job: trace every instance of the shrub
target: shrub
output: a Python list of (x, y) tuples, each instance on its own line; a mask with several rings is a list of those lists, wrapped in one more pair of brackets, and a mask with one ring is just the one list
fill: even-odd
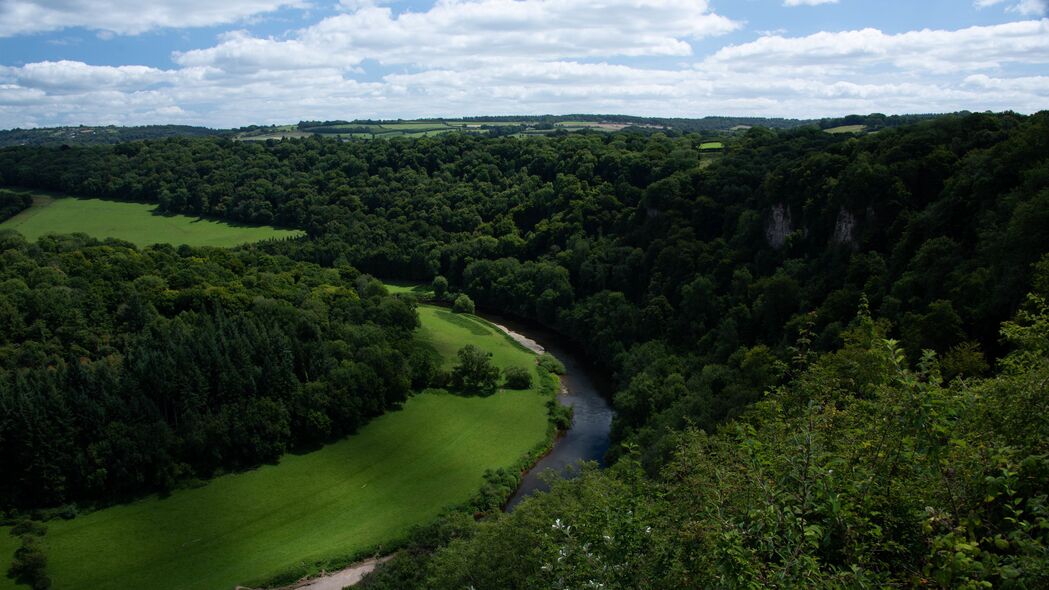
[(469, 296), (465, 294), (460, 294), (455, 300), (452, 307), (452, 311), (456, 313), (462, 313), (473, 314), (475, 311), (475, 304)]
[(7, 220), (15, 215), (28, 208), (32, 205), (32, 197), (28, 194), (11, 192), (13, 191), (0, 190), (0, 222)]
[(491, 362), (491, 353), (485, 352), (473, 345), (467, 345), (458, 351), (459, 364), (453, 369), (451, 378), (453, 387), (461, 393), (484, 395), (492, 395), (497, 391), (500, 372)]
[(442, 299), (446, 295), (449, 285), (447, 280), (445, 277), (438, 275), (433, 279), (432, 286), (434, 297), (438, 300)]
[(538, 362), (539, 366), (557, 375), (564, 375), (566, 371), (565, 367), (562, 362), (552, 355), (548, 353), (544, 353), (539, 356)]
[(532, 375), (527, 369), (519, 367), (509, 367), (504, 371), (505, 379), (504, 386), (509, 389), (522, 390), (529, 389), (532, 384)]
[(21, 546), (16, 550), (7, 573), (9, 577), (36, 590), (48, 590), (51, 586), (51, 581), (47, 573), (47, 557), (40, 539), (46, 532), (46, 526), (30, 521), (24, 521), (19, 523), (12, 529), (11, 534), (21, 537)]

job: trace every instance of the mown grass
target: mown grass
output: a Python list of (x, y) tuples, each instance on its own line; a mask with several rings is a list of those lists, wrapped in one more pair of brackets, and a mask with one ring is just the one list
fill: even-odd
[[(164, 499), (156, 497), (87, 514), (72, 520), (50, 522), (46, 539), (54, 588), (96, 590), (138, 588), (191, 590), (225, 588), (287, 572), (311, 573), (316, 562), (333, 561), (399, 540), (410, 526), (432, 520), (445, 507), (467, 501), (481, 486), (485, 468), (511, 467), (549, 437), (545, 396), (536, 388), (529, 391), (502, 391), (491, 397), (464, 397), (432, 391), (414, 396), (399, 410), (375, 419), (355, 435), (308, 454), (287, 456), (277, 465), (217, 478), (201, 488), (176, 491)], [(456, 350), (469, 343), (493, 353), (493, 359), (500, 367), (523, 366), (535, 371), (534, 356), (481, 320), (422, 305), (417, 336), (440, 354), (446, 367), (453, 366)]]
[(705, 142), (700, 144), (700, 150), (720, 150), (724, 148), (724, 143), (720, 142)]
[(388, 292), (392, 294), (401, 294), (424, 295), (434, 292), (432, 288), (429, 284), (425, 284), (401, 282), (384, 282), (385, 286)]
[(20, 539), (10, 535), (10, 528), (6, 527), (0, 527), (0, 590), (13, 590), (17, 588), (24, 588), (24, 586), (18, 586), (13, 579), (7, 577), (7, 573), (10, 567), (15, 552), (21, 544)]
[(867, 129), (866, 125), (859, 124), (861, 125), (849, 125), (830, 128), (823, 130), (827, 133), (836, 134), (861, 133)]
[(35, 195), (33, 206), (1, 224), (0, 229), (14, 229), (32, 241), (50, 233), (84, 233), (97, 238), (113, 237), (142, 246), (158, 243), (168, 243), (178, 245), (229, 247), (269, 239), (299, 236), (301, 232), (264, 226), (235, 225), (219, 221), (202, 219), (181, 215), (161, 215), (156, 213), (156, 205), (149, 204), (66, 197), (54, 198), (44, 195)]
[(384, 123), (380, 126), (385, 129), (408, 131), (419, 131), (443, 129), (448, 129), (449, 125), (442, 122), (402, 122), (398, 123)]

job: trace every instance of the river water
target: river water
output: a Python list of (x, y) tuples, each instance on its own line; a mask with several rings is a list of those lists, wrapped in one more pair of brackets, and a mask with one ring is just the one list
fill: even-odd
[[(604, 457), (609, 447), (613, 412), (603, 393), (610, 390), (601, 373), (583, 359), (581, 355), (565, 345), (563, 338), (552, 332), (496, 315), (484, 313), (482, 317), (506, 330), (523, 345), (537, 352), (546, 351), (558, 358), (565, 365), (566, 374), (561, 376), (562, 390), (558, 397), (561, 403), (574, 408), (573, 420), (570, 429), (556, 440), (550, 453), (537, 462), (523, 477), (519, 487), (506, 506), (506, 511), (512, 511), (516, 505), (529, 495), (549, 488), (540, 475), (552, 471), (565, 477), (572, 477), (574, 467), (581, 461), (594, 461), (604, 467)], [(373, 559), (352, 566), (341, 571), (314, 579), (304, 585), (295, 586), (295, 590), (322, 590), (354, 586), (364, 576), (374, 570), (378, 561)]]
[(523, 343), (533, 349), (535, 344), (559, 359), (565, 365), (566, 374), (561, 376), (562, 390), (558, 398), (561, 403), (572, 407), (574, 412), (572, 423), (568, 431), (556, 440), (552, 450), (525, 474), (518, 489), (507, 504), (506, 511), (512, 511), (519, 502), (532, 493), (549, 489), (541, 475), (551, 470), (564, 477), (570, 477), (573, 473), (573, 467), (584, 461), (594, 461), (604, 467), (604, 457), (610, 445), (610, 432), (613, 412), (604, 394), (609, 390), (607, 382), (597, 370), (569, 346), (565, 346), (563, 338), (549, 331), (502, 317), (484, 314), (486, 319), (532, 341)]

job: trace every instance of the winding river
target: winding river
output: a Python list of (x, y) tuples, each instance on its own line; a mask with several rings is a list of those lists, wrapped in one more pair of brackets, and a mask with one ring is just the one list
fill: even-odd
[(569, 346), (565, 346), (563, 337), (547, 330), (491, 314), (483, 314), (484, 318), (502, 328), (518, 341), (537, 352), (547, 351), (563, 362), (567, 372), (562, 377), (562, 390), (559, 397), (561, 403), (572, 407), (574, 412), (572, 425), (555, 443), (552, 450), (525, 474), (519, 487), (505, 508), (510, 511), (525, 498), (536, 491), (544, 491), (550, 487), (543, 481), (542, 474), (552, 470), (562, 476), (571, 477), (574, 467), (581, 461), (595, 461), (604, 467), (604, 457), (609, 447), (613, 411), (602, 392), (608, 391), (608, 385), (601, 377), (600, 373)]
[[(594, 461), (604, 467), (604, 456), (609, 447), (613, 412), (602, 392), (608, 391), (608, 386), (598, 371), (570, 347), (565, 345), (562, 337), (550, 331), (496, 315), (484, 313), (479, 315), (500, 328), (520, 343), (535, 352), (549, 352), (564, 364), (567, 372), (561, 378), (562, 388), (559, 398), (560, 402), (573, 408), (574, 413), (571, 427), (556, 440), (551, 451), (533, 466), (524, 476), (519, 487), (506, 506), (508, 512), (513, 510), (523, 499), (536, 492), (549, 489), (541, 475), (551, 470), (564, 477), (571, 477), (575, 466), (581, 461)], [(294, 586), (294, 590), (334, 590), (354, 585), (364, 576), (371, 572), (381, 560), (367, 560), (340, 571)]]

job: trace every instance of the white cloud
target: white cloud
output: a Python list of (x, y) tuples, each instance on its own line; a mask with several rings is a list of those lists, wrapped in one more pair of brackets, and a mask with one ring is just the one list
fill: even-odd
[(465, 62), (623, 56), (688, 56), (693, 53), (689, 40), (724, 34), (739, 28), (740, 24), (711, 12), (704, 0), (461, 0), (439, 0), (429, 11), (394, 14), (390, 8), (355, 1), (356, 11), (328, 18), (288, 39), (262, 39), (241, 35), (226, 39), (216, 47), (176, 54), (175, 61), (182, 65), (213, 65), (224, 68), (251, 55), (277, 60), (296, 67), (345, 67), (369, 58), (384, 64), (399, 64), (448, 66), (450, 62)]
[(1029, 112), (1049, 108), (1045, 69), (1049, 61), (1049, 19), (953, 30), (923, 30), (891, 35), (874, 29), (788, 37), (781, 32), (696, 57), (691, 42), (728, 32), (741, 25), (713, 12), (705, 1), (689, 0), (439, 0), (429, 11), (396, 13), (380, 1), (344, 0), (341, 13), (279, 38), (260, 38), (238, 30), (222, 35), (213, 46), (174, 54), (175, 66), (169, 69), (134, 66), (96, 66), (74, 61), (39, 62), (19, 67), (0, 67), (0, 127), (73, 124), (176, 122), (226, 126), (314, 119), (596, 112), (678, 116), (722, 114), (813, 117), (872, 111), (892, 113), (990, 109)]
[(984, 74), (968, 76), (964, 81), (964, 85), (969, 87), (993, 91), (1002, 91), (1026, 93), (1049, 97), (1049, 76), (1023, 76), (1008, 78), (991, 77)]
[(988, 26), (980, 26), (951, 31), (939, 30), (921, 30), (892, 35), (873, 29), (829, 33), (822, 32), (804, 37), (767, 36), (750, 43), (724, 47), (704, 62), (706, 66), (751, 70), (773, 70), (787, 66), (825, 72), (842, 72), (861, 67), (889, 65), (915, 76), (926, 75), (930, 72), (948, 73), (959, 71), (997, 68), (1007, 64), (1049, 64), (1049, 19)]
[(137, 34), (158, 28), (210, 26), (237, 22), (252, 16), (290, 6), (306, 7), (304, 0), (4, 0), (0, 4), (0, 37), (4, 37), (79, 27), (100, 31), (103, 35), (122, 34)]
[(1049, 11), (1049, 0), (1022, 0), (1009, 8), (1009, 11), (1028, 16), (1039, 15), (1046, 15)]
[(55, 62), (48, 61), (28, 64), (20, 68), (5, 68), (7, 74), (21, 87), (40, 89), (53, 94), (68, 94), (94, 89), (138, 89), (171, 80), (173, 76), (171, 72), (143, 66), (91, 66), (81, 62), (64, 60)]
[(825, 4), (836, 4), (840, 0), (784, 0), (784, 6), (792, 7), (803, 6), (813, 6)]
[(985, 8), (1005, 3), (1007, 4), (1006, 11), (1020, 14), (1026, 16), (1043, 16), (1049, 13), (1049, 0), (974, 0), (974, 5), (978, 8)]

